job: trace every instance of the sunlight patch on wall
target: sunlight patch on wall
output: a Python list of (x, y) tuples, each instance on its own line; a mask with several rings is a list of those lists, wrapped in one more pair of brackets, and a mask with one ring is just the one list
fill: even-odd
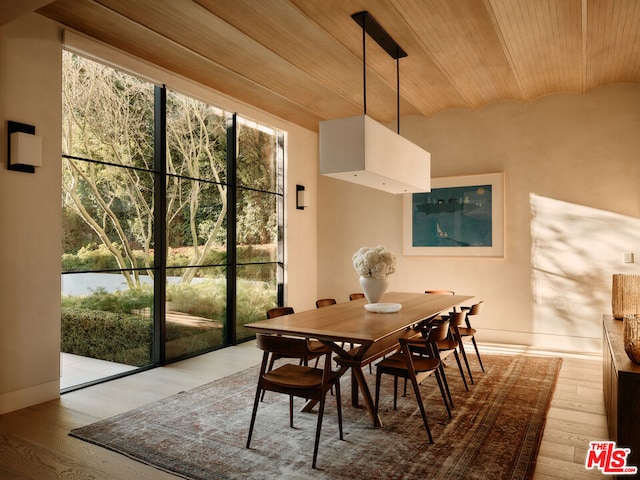
[(640, 269), (637, 264), (624, 264), (623, 253), (637, 251), (640, 246), (640, 219), (544, 197), (530, 193), (531, 214), (532, 262), (533, 330), (540, 333), (572, 337), (601, 339), (602, 314), (611, 314), (611, 293), (612, 273), (639, 273)]

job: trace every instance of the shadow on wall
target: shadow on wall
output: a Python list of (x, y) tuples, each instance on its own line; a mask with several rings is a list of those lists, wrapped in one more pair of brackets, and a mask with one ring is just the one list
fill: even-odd
[(613, 273), (640, 273), (640, 265), (623, 263), (623, 252), (633, 252), (640, 244), (640, 219), (530, 194), (532, 249), (532, 282), (534, 331), (554, 335), (593, 339), (594, 351), (600, 348), (602, 314), (611, 314), (611, 286)]

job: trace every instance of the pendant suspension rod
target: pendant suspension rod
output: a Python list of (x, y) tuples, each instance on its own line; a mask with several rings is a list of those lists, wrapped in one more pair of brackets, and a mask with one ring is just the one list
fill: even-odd
[(366, 91), (367, 93), (366, 74), (366, 20), (367, 19), (363, 18), (362, 33), (363, 55), (363, 103), (364, 115), (368, 114), (367, 113), (367, 98)]
[(367, 111), (366, 104), (366, 34), (368, 34), (397, 62), (397, 129), (399, 134), (400, 128), (400, 101), (399, 66), (399, 59), (408, 55), (370, 14), (367, 10), (352, 14), (352, 19), (362, 27), (363, 45), (363, 73), (364, 95), (364, 110), (365, 116)]
[(399, 57), (396, 58), (397, 81), (397, 133), (400, 134), (400, 78), (399, 61)]

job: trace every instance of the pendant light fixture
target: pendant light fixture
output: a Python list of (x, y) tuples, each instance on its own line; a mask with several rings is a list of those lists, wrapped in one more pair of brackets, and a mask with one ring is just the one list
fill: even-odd
[[(406, 139), (400, 136), (400, 104), (399, 59), (408, 56), (367, 11), (362, 11), (351, 16), (362, 27), (363, 49), (363, 68), (364, 114), (340, 119), (321, 121), (319, 138), (320, 174), (396, 194), (424, 192), (430, 191), (430, 153)], [(367, 116), (366, 89), (366, 33), (370, 36), (396, 61), (397, 77), (397, 133)]]

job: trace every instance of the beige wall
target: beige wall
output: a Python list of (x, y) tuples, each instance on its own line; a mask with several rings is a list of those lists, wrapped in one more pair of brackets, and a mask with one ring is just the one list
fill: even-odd
[[(61, 206), (61, 57), (63, 33), (56, 24), (33, 13), (0, 28), (0, 414), (59, 397)], [(283, 120), (117, 52), (74, 34), (68, 34), (66, 42), (77, 50), (135, 72), (228, 110), (287, 132), (287, 154), (286, 217), (288, 237), (286, 243), (288, 289), (287, 302), (299, 310), (313, 308), (316, 299), (317, 241), (316, 197), (317, 163), (317, 135)], [(35, 125), (37, 134), (43, 136), (43, 165), (34, 175), (6, 170), (6, 120), (12, 120)], [(312, 206), (304, 211), (295, 209), (295, 187), (297, 183), (305, 185)]]
[[(59, 391), (61, 215), (60, 211), (61, 95), (61, 52), (60, 33), (55, 25), (35, 15), (30, 15), (23, 20), (10, 23), (0, 28), (0, 413), (56, 397)], [(35, 125), (37, 134), (43, 138), (43, 165), (32, 174), (7, 170), (7, 120)]]
[(485, 340), (585, 351), (600, 351), (601, 315), (610, 312), (611, 273), (640, 271), (637, 264), (623, 264), (623, 252), (634, 252), (640, 260), (640, 192), (637, 185), (640, 176), (640, 85), (613, 85), (584, 95), (572, 94), (552, 94), (528, 103), (500, 102), (476, 112), (465, 110), (448, 111), (429, 119), (417, 117), (402, 119), (402, 134), (432, 152), (432, 176), (438, 177), (505, 172), (505, 258), (429, 257), (402, 256), (402, 198), (323, 177), (319, 179), (319, 246), (318, 295), (346, 299), (349, 292), (360, 289), (349, 257), (359, 246), (384, 244), (398, 255), (398, 271), (390, 277), (390, 289), (421, 292), (428, 288), (451, 289), (462, 294), (472, 294), (487, 302), (479, 336)]

